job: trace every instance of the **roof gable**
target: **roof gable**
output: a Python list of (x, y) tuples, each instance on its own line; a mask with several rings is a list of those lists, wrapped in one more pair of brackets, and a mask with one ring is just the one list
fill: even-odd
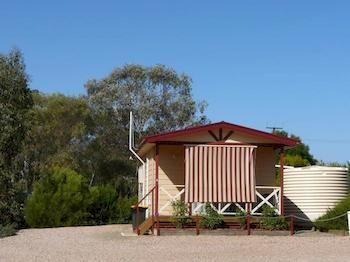
[[(270, 141), (270, 142), (287, 146), (294, 146), (298, 144), (298, 141), (289, 138), (276, 135), (266, 132), (242, 126), (222, 121), (220, 122), (204, 125), (182, 129), (169, 132), (162, 133), (145, 137), (142, 144), (147, 143), (155, 143), (159, 142), (177, 140), (181, 137), (187, 137), (207, 131), (209, 134), (217, 130), (223, 129), (239, 133), (248, 136)], [(214, 133), (212, 135), (219, 137)], [(223, 135), (221, 141), (225, 138)]]

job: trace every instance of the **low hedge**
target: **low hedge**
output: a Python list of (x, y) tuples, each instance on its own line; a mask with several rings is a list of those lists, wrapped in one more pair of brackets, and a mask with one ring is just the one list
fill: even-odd
[(10, 236), (15, 235), (16, 231), (15, 226), (11, 224), (5, 225), (1, 225), (0, 223), (0, 238)]
[(348, 197), (341, 201), (332, 209), (328, 210), (326, 214), (322, 216), (315, 221), (315, 225), (318, 229), (322, 231), (335, 230), (348, 230), (347, 217), (346, 215), (336, 219), (328, 221), (321, 221), (329, 219), (342, 215), (346, 213), (350, 210), (350, 194)]

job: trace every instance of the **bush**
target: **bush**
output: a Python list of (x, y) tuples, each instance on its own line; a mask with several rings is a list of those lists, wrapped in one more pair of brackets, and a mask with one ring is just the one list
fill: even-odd
[(109, 186), (95, 186), (90, 189), (90, 195), (89, 204), (87, 210), (89, 214), (87, 221), (88, 224), (96, 224), (100, 225), (101, 224), (112, 223), (116, 220), (117, 212), (117, 205), (118, 195), (116, 191), (112, 186), (108, 185)]
[(262, 209), (262, 216), (261, 223), (261, 227), (268, 230), (281, 230), (288, 229), (288, 224), (284, 217), (279, 217), (275, 210), (275, 209), (267, 205), (264, 205)]
[(342, 217), (333, 220), (327, 221), (321, 221), (321, 220), (333, 218), (343, 214), (350, 210), (350, 196), (348, 196), (348, 197), (341, 201), (332, 209), (328, 210), (326, 214), (322, 216), (315, 221), (315, 225), (318, 229), (322, 231), (335, 230), (347, 230), (348, 228), (347, 221), (347, 217), (346, 215)]
[(87, 181), (79, 174), (69, 169), (56, 167), (42, 175), (42, 179), (34, 185), (34, 190), (32, 194), (28, 199), (25, 206), (25, 218), (28, 224), (32, 227), (51, 227), (64, 226), (87, 225), (97, 225), (115, 223), (128, 223), (131, 218), (131, 205), (135, 203), (137, 199), (134, 197), (131, 198), (120, 196), (114, 187), (110, 185), (104, 186), (96, 186), (89, 188)]
[(17, 228), (21, 228), (26, 226), (23, 213), (23, 204), (26, 198), (23, 188), (23, 181), (19, 181), (17, 178), (18, 174), (16, 172), (7, 170), (1, 165), (1, 158), (0, 161), (0, 225), (11, 225)]
[(34, 185), (34, 190), (32, 194), (27, 200), (25, 208), (25, 218), (28, 224), (32, 227), (46, 227), (69, 226), (82, 224), (87, 216), (87, 208), (89, 193), (88, 185), (81, 175), (69, 169), (56, 167), (44, 174), (41, 180)]
[(203, 227), (210, 229), (214, 229), (218, 227), (223, 224), (223, 215), (219, 214), (216, 210), (214, 210), (210, 204), (211, 203), (206, 203), (205, 208), (205, 214), (202, 214), (201, 225)]
[(137, 202), (138, 201), (137, 196), (135, 196), (130, 198), (124, 197), (119, 197), (117, 201), (117, 210), (116, 214), (117, 214), (116, 218), (115, 223), (129, 223), (131, 220), (131, 206)]
[(176, 200), (171, 203), (173, 210), (171, 221), (179, 228), (183, 228), (185, 224), (189, 223), (191, 220), (191, 219), (188, 214), (188, 207), (184, 201), (178, 200)]
[(102, 225), (100, 224), (123, 223), (128, 223), (131, 218), (131, 205), (135, 203), (138, 200), (135, 198), (119, 197), (117, 192), (113, 186), (109, 185), (105, 186), (95, 186), (90, 189), (90, 199), (89, 204), (87, 209), (89, 216), (86, 222), (89, 224), (95, 224)]
[(236, 216), (240, 217), (239, 220), (240, 220), (240, 224), (241, 228), (245, 228), (247, 224), (247, 212), (244, 210), (239, 209), (236, 213)]
[(15, 235), (16, 231), (15, 226), (13, 224), (3, 225), (0, 224), (0, 238), (10, 236)]

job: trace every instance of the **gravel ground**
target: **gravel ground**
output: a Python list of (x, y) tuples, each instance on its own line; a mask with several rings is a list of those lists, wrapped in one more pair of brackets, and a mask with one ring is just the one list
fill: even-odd
[(159, 236), (125, 237), (121, 236), (121, 232), (130, 232), (130, 225), (108, 225), (110, 226), (79, 227), (44, 229), (31, 229), (21, 230), (16, 236), (0, 239), (0, 262), (15, 261), (154, 261), (233, 261), (237, 260), (250, 261), (350, 261), (350, 237), (331, 236), (327, 234), (314, 233), (301, 234), (295, 237), (283, 236), (180, 236)]

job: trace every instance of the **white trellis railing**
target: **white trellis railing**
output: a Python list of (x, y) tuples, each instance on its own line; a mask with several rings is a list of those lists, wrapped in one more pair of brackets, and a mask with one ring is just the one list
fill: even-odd
[[(252, 204), (251, 208), (248, 203), (215, 203), (210, 205), (219, 213), (225, 215), (235, 215), (240, 212), (246, 212), (250, 209), (250, 214), (255, 215), (261, 215), (261, 210), (264, 205), (267, 205), (275, 209), (278, 214), (280, 214), (281, 206), (280, 207), (281, 199), (281, 194), (280, 187), (268, 186), (256, 186), (257, 202)], [(197, 214), (203, 212), (205, 203), (194, 203), (192, 207), (192, 213)]]
[(169, 198), (169, 199), (159, 210), (160, 213), (166, 209), (173, 201), (180, 198), (183, 193), (184, 195), (185, 190), (185, 186), (183, 185), (174, 185), (178, 188), (183, 188), (175, 195), (171, 195), (165, 188), (161, 187), (159, 189), (166, 194)]
[(259, 186), (256, 186), (256, 194), (258, 199), (257, 203), (253, 207), (251, 211), (251, 214), (261, 214), (261, 212), (259, 212), (261, 209), (265, 204), (275, 209), (280, 216), (281, 212), (281, 192), (280, 187)]
[[(246, 212), (250, 209), (250, 213), (253, 215), (261, 215), (262, 206), (267, 205), (275, 209), (278, 214), (280, 214), (281, 206), (280, 207), (281, 199), (281, 192), (280, 187), (268, 186), (256, 186), (257, 202), (252, 204), (249, 208), (249, 203), (214, 203), (210, 205), (219, 213), (225, 215), (235, 215), (240, 212)], [(171, 203), (173, 201), (181, 198), (181, 196), (185, 191), (185, 185), (176, 185), (177, 188), (182, 188), (177, 194), (171, 195), (164, 187), (160, 187), (160, 191), (168, 196), (168, 201), (159, 209), (160, 213), (166, 209)], [(192, 214), (198, 214), (204, 211), (205, 203), (192, 203)]]

